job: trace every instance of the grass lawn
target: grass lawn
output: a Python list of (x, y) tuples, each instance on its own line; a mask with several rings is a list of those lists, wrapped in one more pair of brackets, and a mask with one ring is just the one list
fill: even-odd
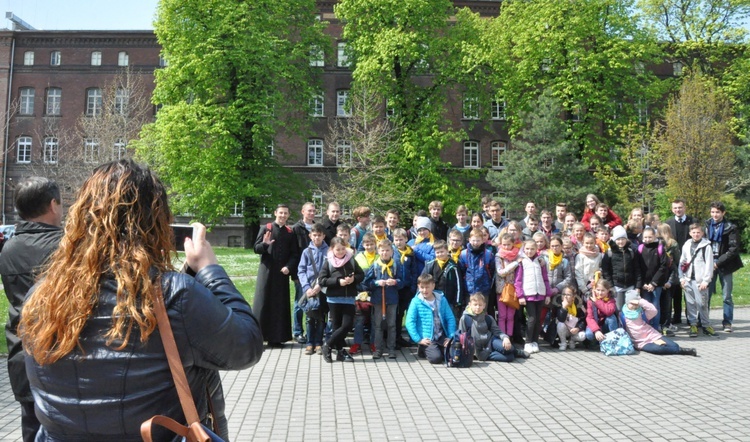
[[(255, 286), (255, 278), (259, 264), (259, 256), (252, 251), (238, 248), (220, 248), (215, 248), (219, 263), (224, 267), (240, 292), (248, 302), (252, 305)], [(745, 267), (734, 274), (733, 298), (736, 306), (745, 306), (750, 305), (750, 253), (742, 256)], [(3, 291), (0, 297), (0, 318), (7, 318), (8, 302)], [(721, 296), (713, 296), (712, 301), (712, 308), (720, 308), (722, 303)], [(0, 339), (0, 353), (6, 353), (7, 349), (5, 339)], [(181, 265), (183, 256), (182, 253), (178, 259), (177, 268)], [(292, 289), (291, 297), (295, 296)]]

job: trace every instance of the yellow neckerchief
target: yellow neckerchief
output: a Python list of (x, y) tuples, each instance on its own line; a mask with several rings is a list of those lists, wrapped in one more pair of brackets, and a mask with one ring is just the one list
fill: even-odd
[(386, 273), (392, 278), (393, 278), (392, 268), (393, 268), (394, 261), (395, 260), (391, 259), (386, 263), (384, 263), (380, 257), (377, 261), (377, 264), (381, 266), (381, 271), (383, 274)]
[(607, 252), (609, 248), (609, 244), (605, 242), (601, 241), (597, 239), (597, 244), (599, 247), (602, 253), (607, 253)]
[(437, 262), (440, 267), (441, 270), (444, 269), (444, 268), (448, 261), (448, 259), (444, 260), (436, 259)]
[(380, 237), (376, 236), (378, 235), (372, 234), (375, 236), (376, 240), (376, 244), (385, 239), (387, 239), (387, 234), (384, 234)]
[(571, 304), (567, 309), (568, 314), (572, 315), (573, 316), (577, 316), (577, 308), (574, 300)]
[(376, 258), (378, 258), (378, 254), (375, 252), (370, 253), (366, 251), (361, 252), (365, 258), (368, 265), (368, 268), (372, 265)]
[(460, 247), (455, 251), (457, 252), (451, 252), (451, 256), (454, 262), (458, 262), (460, 256), (461, 250), (462, 252), (462, 247)]
[(609, 297), (609, 293), (611, 292), (607, 292), (607, 295), (603, 297), (598, 297), (598, 299), (604, 301), (604, 302), (608, 302), (610, 298)]
[(549, 262), (550, 266), (550, 270), (554, 270), (562, 261), (564, 255), (565, 254), (561, 253), (557, 256), (550, 248), (548, 251)]
[(399, 250), (401, 264), (403, 264), (407, 257), (411, 256), (413, 255), (413, 251), (411, 247), (407, 245), (406, 245), (404, 250)]
[[(419, 234), (415, 240), (415, 245), (419, 244), (426, 239), (420, 235)], [(429, 236), (429, 244), (433, 244), (435, 239), (432, 233), (430, 233)]]

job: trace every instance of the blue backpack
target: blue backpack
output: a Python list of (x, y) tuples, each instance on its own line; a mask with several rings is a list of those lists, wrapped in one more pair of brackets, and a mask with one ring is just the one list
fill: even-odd
[(475, 350), (475, 345), (473, 337), (471, 335), (471, 328), (469, 327), (466, 332), (456, 331), (453, 337), (446, 346), (444, 350), (445, 363), (447, 367), (465, 368), (472, 367)]

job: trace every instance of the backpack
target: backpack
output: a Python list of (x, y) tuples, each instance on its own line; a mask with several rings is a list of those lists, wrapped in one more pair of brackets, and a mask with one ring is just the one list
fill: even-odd
[(606, 356), (630, 355), (635, 353), (635, 349), (632, 340), (624, 328), (618, 328), (617, 330), (611, 331), (605, 335), (605, 339), (600, 342), (600, 351)]
[(447, 367), (467, 368), (472, 366), (475, 352), (474, 340), (470, 329), (465, 332), (456, 331), (456, 332), (444, 349), (445, 362)]

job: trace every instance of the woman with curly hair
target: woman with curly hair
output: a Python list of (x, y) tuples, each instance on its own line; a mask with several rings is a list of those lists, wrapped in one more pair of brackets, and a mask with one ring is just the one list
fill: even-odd
[[(41, 426), (36, 440), (141, 440), (140, 424), (157, 413), (185, 422), (159, 333), (153, 301), (162, 295), (187, 377), (202, 422), (207, 425), (215, 418), (220, 436), (228, 437), (219, 369), (242, 369), (257, 363), (263, 351), (261, 331), (251, 309), (220, 266), (205, 236), (205, 226), (195, 223), (193, 237), (185, 239), (186, 263), (195, 276), (175, 272), (172, 263), (176, 253), (170, 223), (172, 219), (164, 186), (151, 171), (131, 161), (122, 160), (99, 166), (83, 185), (69, 211), (64, 236), (23, 309), (20, 332), (27, 353), (26, 366)], [(154, 433), (155, 441), (170, 437), (165, 433)]]

